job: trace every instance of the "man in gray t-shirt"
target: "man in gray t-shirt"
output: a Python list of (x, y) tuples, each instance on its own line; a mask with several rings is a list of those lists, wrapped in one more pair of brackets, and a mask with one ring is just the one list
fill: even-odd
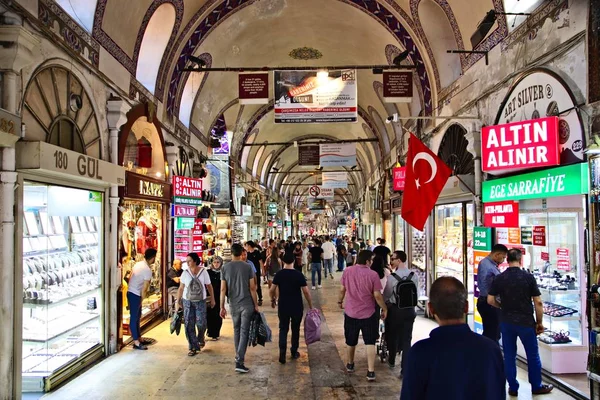
[(250, 265), (242, 259), (245, 249), (238, 243), (231, 245), (232, 261), (222, 266), (221, 283), (220, 312), (221, 317), (225, 318), (227, 314), (225, 307), (225, 297), (229, 297), (230, 310), (234, 327), (234, 342), (236, 350), (236, 372), (246, 373), (250, 370), (244, 366), (244, 358), (248, 343), (250, 321), (254, 311), (258, 312), (258, 307), (255, 274)]

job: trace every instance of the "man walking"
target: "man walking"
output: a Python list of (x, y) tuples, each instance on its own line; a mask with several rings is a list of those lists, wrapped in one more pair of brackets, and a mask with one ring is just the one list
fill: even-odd
[(249, 331), (250, 321), (254, 311), (258, 312), (258, 305), (256, 289), (256, 281), (254, 272), (248, 263), (242, 261), (242, 254), (244, 249), (240, 244), (234, 243), (231, 248), (233, 260), (223, 266), (221, 280), (220, 313), (221, 318), (225, 318), (227, 314), (225, 307), (225, 297), (229, 297), (230, 308), (234, 329), (234, 341), (236, 352), (236, 360), (235, 372), (246, 373), (250, 371), (244, 364), (245, 353), (248, 346)]
[[(362, 333), (363, 340), (367, 348), (367, 359), (368, 365), (367, 380), (372, 381), (376, 380), (374, 371), (376, 352), (375, 343), (377, 339), (379, 319), (375, 307), (377, 303), (381, 308), (381, 319), (386, 320), (387, 309), (381, 292), (383, 288), (378, 274), (370, 268), (374, 256), (371, 251), (363, 250), (358, 255), (356, 265), (346, 268), (342, 274), (340, 297), (338, 303), (344, 311), (344, 331), (347, 348), (347, 363), (346, 368), (349, 373), (355, 372), (354, 359), (356, 347), (358, 343), (359, 333)], [(346, 298), (346, 304), (344, 308), (344, 298)]]
[(247, 241), (246, 246), (248, 260), (252, 262), (256, 269), (257, 290), (258, 300), (258, 305), (262, 307), (263, 300), (261, 284), (261, 275), (265, 270), (264, 264), (265, 260), (253, 241)]
[(315, 280), (317, 274), (318, 276), (318, 288), (321, 288), (321, 261), (323, 257), (323, 249), (321, 248), (319, 240), (315, 238), (314, 242), (314, 246), (309, 249), (309, 254), (308, 256), (311, 269), (312, 286), (312, 290), (315, 290)]
[(333, 264), (335, 252), (336, 250), (334, 245), (327, 236), (324, 238), (324, 242), (321, 247), (323, 251), (323, 263), (325, 278), (327, 278), (329, 271), (329, 275), (333, 280)]
[(506, 246), (502, 244), (494, 245), (490, 254), (479, 263), (477, 277), (479, 296), (477, 303), (477, 309), (481, 316), (483, 325), (483, 335), (491, 339), (497, 343), (500, 338), (500, 310), (488, 304), (487, 299), (489, 289), (495, 277), (500, 274), (499, 266), (506, 258), (508, 250)]
[(301, 357), (298, 351), (299, 345), (300, 329), (303, 313), (302, 293), (306, 299), (310, 310), (313, 308), (310, 293), (308, 289), (306, 279), (302, 273), (294, 269), (294, 257), (291, 253), (283, 255), (284, 268), (276, 273), (270, 291), (270, 296), (272, 300), (272, 307), (278, 306), (279, 328), (279, 347), (280, 351), (279, 362), (285, 365), (286, 361), (287, 335), (291, 324), (291, 346), (290, 348), (292, 360)]
[[(389, 352), (387, 363), (390, 368), (394, 368), (396, 356), (398, 350), (402, 353), (401, 370), (401, 376), (403, 375), (405, 368), (408, 350), (411, 348), (413, 326), (416, 316), (415, 308), (417, 299), (418, 277), (406, 267), (407, 256), (404, 251), (395, 251), (392, 255), (391, 259), (392, 267), (395, 272), (387, 280), (383, 295), (388, 309), (388, 315), (385, 321), (385, 335)], [(398, 287), (399, 283), (403, 286)]]
[(463, 284), (454, 277), (440, 277), (431, 286), (428, 306), (430, 315), (433, 315), (440, 326), (430, 332), (430, 338), (417, 342), (408, 353), (400, 400), (425, 399), (429, 400), (448, 399), (498, 400), (507, 398), (504, 380), (504, 373), (500, 348), (490, 339), (474, 333), (465, 322), (465, 317), (468, 311), (468, 293)]
[[(544, 332), (543, 319), (543, 304), (537, 283), (533, 275), (521, 269), (522, 265), (522, 252), (518, 249), (512, 249), (507, 252), (508, 269), (494, 279), (488, 293), (487, 300), (490, 305), (501, 309), (501, 328), (505, 370), (511, 396), (518, 396), (519, 384), (517, 380), (516, 360), (517, 346), (517, 337), (521, 340), (526, 352), (528, 364), (528, 375), (531, 386), (532, 394), (545, 394), (552, 391), (553, 385), (542, 385), (541, 370), (541, 363), (538, 346), (537, 335)], [(534, 312), (533, 304), (535, 304), (535, 321), (533, 316)], [(496, 296), (500, 296), (500, 304), (497, 300)]]

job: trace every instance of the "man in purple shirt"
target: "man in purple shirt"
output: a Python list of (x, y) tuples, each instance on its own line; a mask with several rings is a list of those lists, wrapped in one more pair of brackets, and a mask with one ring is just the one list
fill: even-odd
[[(348, 359), (346, 368), (349, 373), (354, 373), (354, 357), (360, 331), (362, 332), (363, 340), (367, 348), (367, 355), (368, 367), (367, 380), (374, 381), (375, 377), (374, 369), (376, 354), (375, 344), (378, 336), (378, 325), (379, 321), (376, 311), (376, 303), (381, 307), (381, 319), (385, 320), (387, 309), (382, 294), (382, 285), (378, 274), (370, 268), (374, 255), (372, 251), (363, 250), (358, 253), (356, 264), (345, 269), (342, 275), (340, 297), (338, 303), (341, 309), (345, 309), (344, 330)], [(346, 304), (344, 308), (344, 298), (346, 298)]]

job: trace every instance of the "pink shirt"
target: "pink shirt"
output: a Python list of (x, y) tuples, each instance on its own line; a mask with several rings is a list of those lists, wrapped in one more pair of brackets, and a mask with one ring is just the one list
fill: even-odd
[(342, 286), (344, 286), (346, 290), (345, 314), (352, 318), (359, 319), (366, 319), (372, 316), (375, 311), (376, 303), (373, 292), (382, 290), (381, 282), (377, 273), (364, 265), (354, 265), (345, 269), (342, 276), (341, 281)]

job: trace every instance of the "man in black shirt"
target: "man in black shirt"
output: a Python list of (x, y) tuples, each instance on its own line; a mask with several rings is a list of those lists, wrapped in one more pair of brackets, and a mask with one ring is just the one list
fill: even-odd
[(276, 273), (270, 291), (270, 296), (272, 300), (272, 307), (275, 308), (278, 298), (279, 338), (279, 345), (280, 353), (279, 362), (285, 365), (286, 359), (287, 335), (291, 321), (292, 336), (290, 349), (292, 359), (296, 359), (300, 357), (298, 350), (299, 346), (300, 328), (303, 315), (303, 310), (302, 293), (303, 293), (310, 309), (312, 309), (312, 302), (310, 294), (307, 287), (306, 279), (302, 273), (294, 269), (294, 264), (295, 258), (293, 254), (285, 254), (283, 258), (284, 268)]
[[(535, 279), (530, 273), (521, 269), (522, 263), (522, 252), (518, 249), (510, 249), (507, 255), (508, 269), (495, 277), (488, 292), (487, 300), (490, 305), (501, 309), (501, 330), (504, 353), (505, 372), (509, 386), (509, 395), (518, 396), (519, 383), (516, 378), (517, 372), (516, 367), (517, 337), (521, 340), (527, 355), (529, 380), (532, 390), (532, 394), (545, 394), (551, 392), (554, 386), (542, 384), (541, 371), (541, 363), (538, 346), (537, 335), (544, 332), (543, 319), (543, 305), (540, 292)], [(535, 306), (535, 321), (533, 316), (534, 312), (532, 301)], [(500, 302), (495, 298), (499, 296)]]
[(315, 290), (315, 275), (318, 275), (318, 287), (321, 288), (321, 271), (323, 255), (323, 249), (321, 248), (321, 244), (319, 240), (315, 238), (313, 247), (309, 248), (308, 260), (311, 268), (312, 286), (312, 290)]
[(391, 251), (386, 245), (385, 239), (381, 238), (382, 239), (377, 239), (380, 241), (380, 245), (376, 246), (373, 251), (373, 253), (377, 256), (379, 256), (384, 260), (385, 266), (389, 266), (389, 256), (391, 253)]
[(262, 255), (260, 251), (256, 248), (256, 244), (252, 241), (248, 241), (246, 244), (247, 256), (248, 260), (252, 262), (256, 269), (257, 292), (258, 300), (258, 305), (262, 306), (263, 299), (262, 301), (261, 275), (261, 272), (264, 268), (264, 260)]

